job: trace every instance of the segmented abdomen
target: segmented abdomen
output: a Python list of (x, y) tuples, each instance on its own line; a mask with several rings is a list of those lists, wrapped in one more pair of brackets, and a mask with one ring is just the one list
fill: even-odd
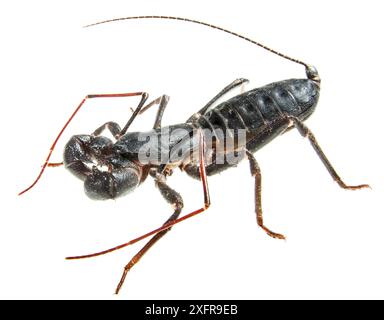
[(314, 81), (307, 79), (291, 79), (283, 81), (272, 83), (263, 87), (251, 90), (236, 96), (210, 109), (198, 120), (198, 124), (203, 128), (227, 130), (245, 129), (247, 133), (247, 139), (250, 143), (249, 150), (254, 151), (261, 147), (286, 130), (289, 122), (288, 116), (293, 116), (298, 118), (304, 120), (313, 112), (318, 100), (319, 94), (319, 87)]

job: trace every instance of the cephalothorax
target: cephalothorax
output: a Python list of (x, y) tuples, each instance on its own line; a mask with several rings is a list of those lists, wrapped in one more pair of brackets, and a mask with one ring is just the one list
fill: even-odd
[[(289, 129), (296, 128), (301, 135), (308, 138), (312, 146), (332, 177), (342, 188), (355, 190), (368, 187), (368, 185), (349, 186), (345, 184), (333, 168), (321, 149), (312, 133), (303, 122), (312, 114), (318, 102), (320, 89), (320, 78), (316, 69), (299, 60), (291, 58), (250, 39), (225, 29), (199, 21), (184, 18), (163, 16), (138, 16), (104, 21), (93, 25), (120, 20), (141, 19), (166, 19), (186, 21), (211, 27), (244, 39), (286, 59), (305, 66), (307, 78), (301, 79), (291, 79), (277, 82), (239, 94), (224, 102), (214, 105), (225, 93), (249, 81), (245, 79), (236, 79), (222, 90), (200, 110), (192, 115), (185, 123), (162, 127), (161, 123), (163, 114), (169, 100), (168, 96), (164, 95), (147, 104), (148, 94), (144, 92), (109, 94), (92, 94), (85, 97), (68, 120), (54, 142), (41, 171), (32, 185), (19, 194), (23, 194), (36, 184), (47, 166), (59, 166), (49, 162), (54, 147), (69, 123), (87, 99), (96, 98), (141, 96), (141, 101), (122, 130), (116, 122), (107, 122), (89, 135), (75, 135), (68, 142), (64, 151), (64, 163), (66, 168), (83, 181), (86, 194), (91, 198), (100, 200), (113, 199), (133, 191), (149, 176), (154, 178), (156, 185), (164, 198), (174, 206), (174, 212), (161, 227), (119, 246), (93, 254), (71, 257), (67, 259), (77, 259), (91, 257), (117, 250), (153, 235), (151, 239), (132, 259), (127, 265), (116, 290), (118, 294), (128, 272), (140, 259), (173, 225), (205, 211), (210, 205), (208, 186), (206, 177), (223, 171), (234, 166), (242, 159), (249, 159), (251, 173), (255, 178), (255, 208), (258, 225), (272, 237), (284, 240), (284, 235), (273, 232), (264, 225), (261, 201), (261, 171), (253, 153)], [(182, 197), (167, 184), (166, 178), (175, 168), (179, 168), (192, 177), (202, 181), (204, 196), (204, 205), (199, 209), (179, 218), (183, 205)], [(129, 127), (136, 117), (153, 105), (159, 106), (152, 132), (128, 132)], [(101, 135), (104, 130), (109, 130), (115, 141)], [(231, 153), (239, 155), (234, 163), (228, 160)], [(145, 157), (150, 150), (155, 156)], [(240, 144), (240, 132), (244, 139)], [(197, 149), (198, 156), (192, 156)], [(142, 136), (152, 138), (146, 140)]]

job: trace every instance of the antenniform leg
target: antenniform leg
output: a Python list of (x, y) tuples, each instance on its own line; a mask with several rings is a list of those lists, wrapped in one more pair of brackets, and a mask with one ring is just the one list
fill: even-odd
[(257, 220), (258, 225), (270, 236), (274, 238), (281, 239), (286, 239), (283, 235), (273, 232), (266, 227), (263, 222), (263, 216), (261, 198), (261, 184), (262, 180), (261, 175), (261, 171), (259, 166), (254, 156), (248, 151), (246, 151), (249, 160), (251, 173), (255, 178), (255, 208)]
[(164, 175), (157, 173), (154, 174), (156, 185), (160, 191), (165, 200), (174, 206), (174, 212), (170, 217), (163, 225), (163, 227), (167, 227), (154, 235), (151, 239), (130, 261), (125, 267), (123, 274), (116, 289), (115, 293), (118, 294), (125, 280), (127, 274), (130, 270), (142, 257), (149, 249), (169, 231), (173, 225), (207, 210), (210, 205), (209, 191), (206, 176), (204, 161), (204, 139), (201, 132), (200, 135), (200, 146), (199, 148), (200, 152), (199, 156), (200, 162), (200, 173), (204, 194), (204, 207), (194, 211), (179, 219), (178, 218), (183, 207), (183, 201), (181, 196), (174, 190), (167, 185), (165, 179), (166, 179)]
[(340, 187), (344, 189), (355, 190), (365, 188), (369, 188), (369, 185), (365, 184), (353, 186), (345, 184), (345, 183), (337, 173), (329, 161), (320, 147), (315, 137), (308, 127), (304, 123), (298, 119), (294, 117), (290, 117), (294, 125), (303, 137), (308, 138), (313, 148), (334, 180), (337, 182)]
[[(200, 153), (199, 157), (200, 165), (200, 175), (204, 193), (204, 206), (178, 219), (179, 215), (183, 206), (182, 198), (177, 192), (172, 189), (163, 181), (164, 176), (160, 175), (155, 176), (157, 185), (160, 191), (166, 200), (174, 205), (175, 205), (175, 210), (171, 217), (160, 227), (125, 243), (103, 251), (85, 255), (67, 257), (66, 259), (71, 260), (89, 258), (106, 254), (123, 248), (133, 244), (151, 236), (154, 236), (131, 260), (125, 268), (120, 281), (116, 289), (116, 293), (118, 293), (122, 286), (128, 272), (153, 245), (174, 225), (206, 211), (210, 205), (210, 198), (204, 163), (204, 139), (202, 134), (200, 134)], [(157, 178), (162, 177), (162, 179)]]
[[(86, 95), (71, 115), (62, 128), (55, 139), (51, 147), (44, 163), (43, 164), (41, 169), (37, 177), (31, 185), (19, 193), (20, 196), (29, 190), (34, 187), (41, 177), (47, 166), (53, 167), (61, 165), (61, 163), (58, 165), (52, 164), (51, 165), (49, 161), (56, 145), (60, 138), (63, 133), (69, 124), (88, 99), (99, 98), (113, 98), (122, 97), (143, 96), (138, 106), (126, 125), (122, 131), (127, 130), (129, 126), (133, 121), (137, 114), (141, 109), (148, 97), (148, 94), (144, 92), (136, 92), (132, 93), (124, 93), (102, 94), (92, 94)], [(123, 134), (121, 131), (119, 135)]]
[[(156, 99), (141, 108), (137, 114), (139, 114), (139, 115), (143, 113), (147, 110), (154, 105), (159, 104), (159, 109), (156, 116), (155, 123), (153, 128), (156, 129), (161, 127), (161, 122), (163, 114), (169, 100), (169, 96), (163, 95)], [(121, 135), (121, 131), (122, 131), (119, 125), (115, 122), (109, 121), (104, 124), (95, 130), (92, 135), (97, 136), (101, 134), (104, 130), (108, 130), (112, 135), (114, 138), (118, 139)], [(132, 111), (135, 112), (135, 110)]]

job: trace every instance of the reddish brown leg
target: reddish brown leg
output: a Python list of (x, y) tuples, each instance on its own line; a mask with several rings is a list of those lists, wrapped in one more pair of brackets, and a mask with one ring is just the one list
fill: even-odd
[(331, 176), (338, 184), (341, 188), (351, 190), (357, 190), (365, 188), (370, 188), (369, 184), (353, 185), (348, 185), (343, 181), (334, 168), (322, 150), (317, 141), (314, 135), (306, 125), (301, 121), (297, 118), (293, 117), (289, 117), (301, 135), (309, 140), (313, 148), (328, 171)]
[(263, 220), (263, 216), (261, 198), (261, 171), (259, 166), (254, 156), (248, 151), (247, 150), (247, 154), (250, 164), (251, 173), (255, 178), (255, 208), (257, 220), (258, 225), (270, 236), (277, 239), (286, 239), (283, 235), (273, 232), (267, 228), (264, 224)]
[[(129, 121), (131, 124), (136, 115), (140, 115), (154, 105), (159, 104), (159, 110), (158, 110), (155, 122), (154, 129), (160, 128), (163, 114), (168, 101), (169, 101), (169, 96), (163, 95), (152, 101), (144, 106), (140, 105), (135, 109), (139, 111), (136, 111), (131, 108), (133, 120), (131, 117)], [(117, 123), (110, 121), (104, 124), (95, 130), (92, 135), (98, 136), (105, 130), (109, 131), (115, 139), (119, 139), (119, 138), (124, 132)], [(125, 131), (128, 129), (126, 127)]]
[(121, 97), (142, 96), (141, 102), (135, 111), (131, 118), (126, 125), (123, 130), (127, 130), (129, 126), (132, 122), (134, 118), (140, 111), (140, 110), (148, 96), (148, 94), (144, 92), (137, 92), (133, 93), (127, 93), (105, 94), (94, 94), (88, 95), (83, 99), (69, 118), (55, 139), (51, 147), (47, 157), (45, 161), (42, 166), (41, 170), (34, 182), (28, 187), (18, 194), (21, 195), (28, 191), (35, 186), (37, 182), (38, 182), (49, 163), (52, 153), (58, 141), (65, 130), (74, 117), (84, 104), (86, 100), (94, 98), (112, 98)]
[(147, 251), (159, 240), (168, 232), (170, 231), (172, 227), (168, 227), (169, 223), (175, 221), (179, 216), (182, 210), (183, 206), (183, 201), (181, 196), (174, 190), (167, 185), (164, 180), (165, 178), (163, 175), (161, 180), (156, 178), (156, 184), (165, 200), (171, 204), (172, 204), (175, 209), (174, 213), (170, 217), (164, 224), (164, 226), (167, 226), (167, 229), (161, 231), (154, 235), (142, 249), (136, 254), (134, 256), (125, 267), (123, 273), (115, 291), (116, 294), (118, 294), (126, 278), (127, 274), (134, 265), (137, 264)]
[(47, 167), (58, 167), (64, 164), (63, 162), (58, 162), (60, 163), (49, 163), (48, 162)]
[(204, 205), (203, 207), (188, 214), (180, 218), (178, 218), (182, 208), (182, 199), (178, 193), (165, 184), (165, 182), (158, 180), (157, 184), (161, 192), (165, 199), (176, 207), (175, 211), (172, 215), (161, 227), (154, 230), (132, 240), (124, 244), (99, 252), (91, 254), (79, 256), (67, 257), (68, 260), (88, 258), (106, 254), (126, 247), (153, 235), (155, 235), (131, 260), (126, 266), (120, 281), (116, 289), (116, 293), (118, 293), (122, 286), (128, 272), (141, 258), (156, 242), (170, 230), (172, 226), (207, 210), (211, 204), (204, 162), (204, 145), (203, 136), (201, 133), (200, 140), (200, 152), (199, 154), (201, 179), (203, 187), (204, 197)]

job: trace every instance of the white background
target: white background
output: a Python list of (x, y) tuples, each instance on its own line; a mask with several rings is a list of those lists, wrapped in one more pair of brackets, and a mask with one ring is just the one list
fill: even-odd
[[(384, 176), (382, 135), (383, 111), (383, 81), (382, 14), (381, 1), (195, 1), (187, 3), (178, 1), (64, 1), (22, 1), (2, 2), (0, 10), (1, 49), (0, 53), (1, 133), (0, 298), (102, 298), (111, 299), (176, 298), (260, 299), (277, 298), (383, 298)], [(120, 296), (112, 295), (123, 268), (142, 243), (102, 257), (79, 261), (65, 261), (64, 256), (89, 253), (125, 242), (162, 224), (172, 212), (170, 206), (163, 200), (150, 179), (136, 191), (125, 198), (103, 203), (89, 200), (82, 191), (82, 183), (62, 168), (49, 169), (35, 188), (20, 198), (15, 195), (35, 178), (54, 138), (76, 105), (88, 93), (147, 91), (154, 98), (164, 93), (172, 96), (164, 118), (164, 124), (183, 122), (227, 84), (239, 76), (251, 79), (248, 89), (288, 78), (305, 76), (303, 67), (284, 60), (237, 38), (196, 25), (171, 21), (132, 21), (82, 29), (85, 24), (116, 17), (151, 14), (174, 15), (198, 19), (228, 28), (316, 66), (322, 78), (322, 92), (317, 111), (307, 122), (340, 175), (350, 184), (370, 183), (373, 190), (343, 191), (333, 182), (308, 143), (295, 131), (287, 133), (256, 154), (263, 173), (263, 201), (266, 226), (287, 236), (287, 242), (272, 239), (256, 226), (253, 199), (254, 184), (246, 161), (235, 169), (209, 179), (212, 202), (210, 211), (177, 226), (149, 252), (128, 276)], [(101, 100), (87, 104), (65, 133), (53, 156), (52, 161), (60, 161), (64, 144), (72, 134), (89, 133), (106, 120), (114, 120), (123, 125), (129, 116), (128, 107), (134, 107), (139, 99)], [(186, 214), (202, 205), (202, 185), (177, 171), (168, 182), (184, 196)], [(136, 121), (135, 130), (149, 129), (156, 114), (153, 110)]]

